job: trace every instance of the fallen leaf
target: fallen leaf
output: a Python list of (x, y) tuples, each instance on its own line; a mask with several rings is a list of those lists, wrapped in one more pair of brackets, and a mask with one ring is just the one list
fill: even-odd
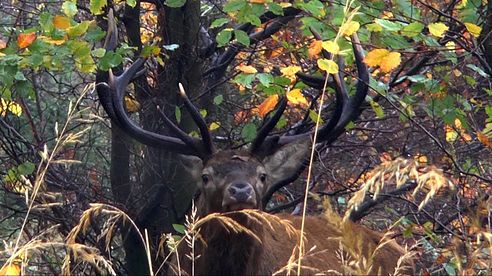
[(31, 45), (36, 39), (36, 33), (34, 32), (30, 32), (32, 33), (23, 33), (19, 34), (17, 41), (18, 46), (22, 49), (27, 47)]
[(320, 40), (314, 40), (310, 45), (308, 49), (308, 57), (310, 58), (314, 58), (321, 52), (322, 48), (322, 41)]
[(140, 103), (136, 100), (133, 98), (129, 96), (125, 96), (124, 99), (126, 109), (129, 113), (133, 113), (138, 111), (139, 109), (140, 111)]
[(257, 73), (257, 69), (252, 66), (248, 65), (240, 65), (236, 67), (238, 68), (237, 69), (242, 72), (248, 74), (253, 74)]
[(275, 95), (270, 96), (261, 103), (258, 107), (258, 115), (263, 118), (272, 110), (274, 109), (278, 102), (279, 96), (275, 94)]
[(295, 105), (299, 105), (306, 106), (308, 105), (308, 102), (301, 92), (301, 90), (299, 89), (293, 89), (288, 92), (287, 95), (286, 95), (289, 102)]
[(56, 15), (53, 19), (53, 23), (56, 28), (64, 30), (70, 27), (71, 26), (69, 18), (61, 15)]

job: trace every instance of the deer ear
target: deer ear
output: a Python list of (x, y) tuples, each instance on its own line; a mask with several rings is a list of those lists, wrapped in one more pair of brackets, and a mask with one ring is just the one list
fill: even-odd
[(203, 162), (199, 157), (186, 155), (179, 155), (180, 162), (183, 167), (184, 167), (186, 171), (188, 171), (194, 180), (196, 180), (200, 179), (202, 173), (203, 167)]
[(264, 159), (263, 163), (265, 167), (267, 174), (269, 175), (270, 183), (274, 184), (285, 179), (289, 178), (298, 171), (298, 170), (306, 160), (310, 147), (310, 141), (301, 140), (297, 142), (291, 143), (284, 146), (279, 149), (274, 153)]

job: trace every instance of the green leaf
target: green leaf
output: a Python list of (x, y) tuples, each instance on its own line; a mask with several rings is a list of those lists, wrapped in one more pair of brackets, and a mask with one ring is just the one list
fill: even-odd
[(243, 86), (247, 88), (252, 88), (251, 84), (255, 77), (255, 74), (247, 74), (241, 73), (234, 78), (234, 82)]
[(29, 175), (33, 173), (35, 169), (35, 165), (32, 163), (28, 161), (26, 161), (18, 166), (17, 169), (18, 173), (22, 175)]
[(184, 5), (186, 2), (186, 0), (166, 0), (165, 3), (166, 6), (173, 8), (178, 8), (184, 6)]
[(467, 64), (466, 67), (474, 71), (480, 75), (481, 76), (485, 78), (489, 78), (490, 77), (489, 74), (488, 74), (480, 68), (473, 64)]
[(398, 23), (383, 19), (375, 19), (375, 22), (379, 25), (385, 29), (389, 31), (398, 31), (402, 29), (402, 24)]
[(67, 29), (67, 33), (69, 37), (73, 38), (74, 37), (78, 37), (83, 35), (87, 32), (89, 25), (93, 22), (91, 21), (82, 21), (76, 25)]
[(267, 4), (269, 11), (271, 11), (273, 14), (282, 16), (284, 13), (282, 6), (279, 5), (279, 4), (272, 2)]
[(229, 21), (229, 19), (227, 18), (219, 18), (215, 20), (214, 20), (211, 25), (210, 28), (215, 28), (220, 27), (228, 23)]
[[(316, 123), (318, 117), (318, 113), (315, 111), (311, 109), (309, 111), (309, 117), (313, 123)], [(323, 124), (324, 123), (322, 118), (320, 116), (320, 124)]]
[(229, 42), (232, 36), (232, 29), (230, 28), (226, 28), (217, 34), (216, 40), (218, 44), (218, 47), (222, 47), (223, 46)]
[(185, 229), (184, 225), (178, 224), (172, 224), (173, 229), (177, 232), (181, 234), (185, 234)]
[(99, 15), (103, 13), (103, 9), (107, 4), (107, 0), (90, 0), (89, 8), (92, 14), (97, 15)]
[(300, 7), (311, 14), (316, 17), (320, 17), (324, 16), (326, 12), (325, 12), (323, 3), (317, 0), (313, 0), (306, 3), (301, 4)]
[(131, 7), (134, 8), (136, 5), (136, 0), (126, 0), (126, 4)]
[(141, 56), (144, 57), (156, 56), (159, 55), (160, 51), (160, 48), (156, 45), (145, 45), (141, 52)]
[(413, 22), (403, 28), (401, 32), (402, 35), (406, 36), (411, 38), (416, 36), (422, 33), (422, 31), (425, 27), (426, 26), (419, 22)]
[(243, 8), (247, 5), (247, 2), (244, 0), (234, 0), (229, 2), (224, 6), (223, 11), (227, 13), (237, 11)]
[(223, 95), (218, 95), (214, 97), (213, 101), (215, 105), (220, 105), (223, 101)]
[(177, 105), (175, 108), (175, 114), (176, 120), (179, 124), (181, 121), (181, 111), (179, 107)]
[(65, 15), (71, 18), (72, 17), (77, 14), (78, 10), (76, 5), (77, 4), (69, 0), (66, 0), (62, 5), (62, 9)]
[(249, 37), (247, 33), (241, 30), (234, 30), (234, 34), (237, 41), (242, 44), (246, 46), (247, 48), (250, 44), (250, 40)]
[(260, 83), (266, 87), (268, 87), (273, 83), (274, 79), (272, 75), (268, 73), (260, 73), (256, 75), (257, 79), (261, 82)]
[(247, 123), (243, 128), (241, 132), (241, 135), (245, 142), (250, 142), (254, 140), (256, 136), (257, 132), (255, 124), (251, 123)]
[(370, 102), (369, 102), (371, 106), (377, 117), (377, 118), (381, 119), (385, 117), (384, 111), (383, 110), (380, 105), (376, 102), (371, 100)]
[(95, 49), (91, 51), (92, 55), (98, 58), (102, 58), (105, 54), (106, 53), (106, 49), (102, 48), (99, 48)]

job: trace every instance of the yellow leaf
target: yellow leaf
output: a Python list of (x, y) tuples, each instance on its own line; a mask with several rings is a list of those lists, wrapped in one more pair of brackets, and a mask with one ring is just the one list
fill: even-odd
[(323, 70), (331, 74), (335, 74), (338, 73), (339, 69), (338, 65), (332, 60), (324, 59), (318, 59), (317, 62), (318, 67)]
[(56, 46), (64, 44), (66, 42), (65, 38), (63, 39), (55, 40), (51, 38), (44, 36), (39, 36), (38, 39), (40, 39), (45, 42), (53, 45), (58, 45)]
[(295, 105), (301, 105), (306, 106), (308, 105), (308, 101), (306, 99), (302, 94), (300, 89), (294, 89), (290, 91), (286, 95), (289, 102)]
[(339, 46), (336, 42), (332, 41), (323, 41), (322, 44), (323, 49), (324, 49), (329, 52), (333, 54), (338, 54), (340, 50)]
[(257, 73), (257, 69), (252, 66), (248, 65), (240, 65), (236, 68), (240, 71), (247, 74), (253, 74)]
[(295, 74), (302, 69), (298, 66), (289, 66), (282, 69), (281, 70), (282, 75), (286, 77), (295, 77)]
[(452, 143), (457, 140), (458, 134), (453, 128), (448, 125), (445, 125), (445, 138), (447, 142)]
[(401, 62), (400, 53), (396, 52), (392, 52), (381, 61), (380, 68), (382, 72), (387, 73), (396, 68)]
[(221, 126), (217, 123), (215, 122), (212, 122), (209, 127), (209, 130), (212, 131), (217, 129)]
[(461, 3), (457, 5), (456, 8), (456, 9), (460, 9), (465, 7), (468, 1), (466, 0), (462, 0), (459, 2)]
[(259, 107), (258, 105), (258, 113), (261, 118), (265, 117), (268, 113), (269, 112), (274, 109), (278, 102), (278, 100), (279, 96), (275, 94), (275, 95), (270, 96), (261, 103)]
[(133, 113), (138, 111), (139, 109), (140, 111), (140, 103), (132, 97), (128, 96), (125, 96), (124, 98), (126, 110), (130, 113)]
[(25, 48), (29, 46), (35, 41), (36, 37), (36, 33), (32, 32), (30, 33), (23, 33), (19, 34), (17, 41), (19, 48)]
[(445, 45), (446, 49), (451, 50), (449, 51), (454, 51), (456, 49), (456, 45), (455, 42), (451, 41), (447, 42)]
[(69, 18), (61, 15), (56, 15), (53, 20), (53, 23), (56, 28), (64, 30), (70, 27), (71, 26)]
[(262, 4), (266, 3), (266, 0), (250, 0), (248, 1), (252, 4)]
[(400, 53), (396, 52), (390, 52), (385, 49), (375, 49), (370, 51), (364, 59), (364, 62), (368, 65), (372, 67), (379, 66), (382, 72), (386, 73), (389, 72), (398, 66), (401, 62), (401, 57)]
[(445, 33), (449, 28), (448, 26), (447, 26), (443, 23), (437, 22), (439, 23), (433, 23), (428, 25), (429, 30), (431, 34), (437, 37), (443, 37)]
[(364, 59), (364, 61), (368, 66), (373, 67), (380, 66), (378, 65), (382, 62), (380, 61), (389, 54), (389, 51), (385, 49), (374, 49), (368, 53)]
[(309, 58), (313, 58), (315, 57), (321, 52), (322, 48), (322, 41), (320, 40), (314, 40), (310, 45), (308, 49), (308, 56)]
[(471, 34), (475, 37), (479, 37), (482, 29), (481, 27), (476, 25), (472, 23), (464, 23), (465, 26), (468, 31)]
[(0, 271), (0, 275), (3, 276), (20, 276), (21, 274), (21, 266), (17, 263), (11, 262), (13, 263), (4, 265)]
[(341, 29), (341, 34), (345, 36), (350, 36), (357, 31), (360, 27), (360, 26), (359, 22), (355, 21), (350, 21), (343, 24), (340, 29)]
[(9, 111), (13, 114), (17, 116), (21, 116), (22, 114), (22, 107), (18, 104), (12, 101), (6, 101), (6, 100), (2, 98), (0, 102), (0, 116), (5, 116), (7, 111)]

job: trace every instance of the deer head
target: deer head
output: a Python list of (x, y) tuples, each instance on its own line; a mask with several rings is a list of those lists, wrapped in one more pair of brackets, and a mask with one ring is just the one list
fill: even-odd
[[(97, 77), (97, 91), (102, 105), (113, 122), (128, 134), (143, 144), (194, 157), (194, 159), (187, 162), (190, 169), (190, 175), (197, 178), (204, 202), (205, 213), (216, 212), (223, 212), (248, 208), (262, 209), (275, 191), (296, 179), (303, 169), (314, 133), (312, 130), (301, 133), (278, 135), (269, 134), (277, 123), (287, 106), (287, 99), (282, 97), (271, 115), (263, 124), (248, 149), (238, 150), (217, 150), (214, 146), (207, 126), (200, 113), (187, 96), (182, 86), (180, 88), (180, 95), (183, 99), (185, 107), (198, 127), (201, 138), (192, 137), (182, 130), (158, 108), (165, 124), (175, 136), (169, 136), (151, 132), (140, 127), (131, 120), (125, 109), (124, 103), (125, 89), (135, 76), (141, 74), (145, 59), (140, 58), (134, 62), (118, 76), (114, 75), (111, 70), (107, 73), (100, 72)], [(368, 90), (369, 74), (363, 62), (362, 49), (356, 33), (351, 37), (358, 73), (357, 89), (353, 96), (349, 97), (341, 72), (334, 75), (329, 84), (335, 89), (336, 106), (326, 124), (320, 127), (317, 134), (317, 143), (330, 143), (343, 133), (347, 124), (358, 116)], [(108, 24), (108, 33), (105, 44), (107, 51), (116, 48), (117, 29), (110, 13)], [(300, 75), (305, 77), (307, 83), (314, 83), (313, 79)]]

